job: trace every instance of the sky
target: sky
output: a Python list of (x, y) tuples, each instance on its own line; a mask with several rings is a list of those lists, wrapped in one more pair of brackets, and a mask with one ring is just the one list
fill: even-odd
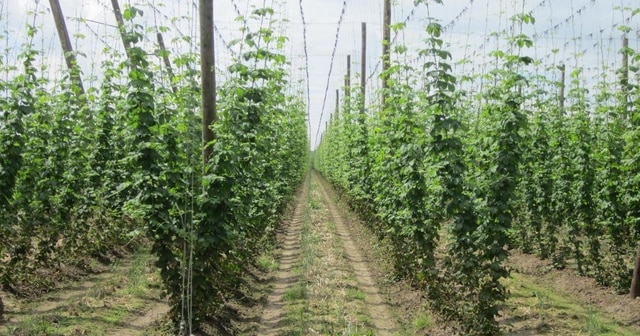
[[(620, 66), (621, 26), (626, 25), (634, 28), (630, 36), (630, 47), (638, 51), (638, 16), (630, 18), (630, 9), (640, 8), (640, 0), (442, 0), (443, 4), (429, 3), (416, 5), (413, 0), (393, 0), (392, 23), (406, 22), (406, 28), (392, 35), (396, 45), (407, 45), (409, 54), (393, 59), (416, 65), (416, 51), (424, 45), (424, 29), (429, 17), (439, 21), (446, 29), (443, 37), (452, 56), (456, 74), (476, 74), (488, 71), (491, 51), (505, 48), (505, 42), (491, 34), (511, 27), (510, 17), (519, 12), (530, 13), (537, 21), (522, 30), (534, 40), (534, 47), (525, 52), (543, 64), (537, 70), (552, 79), (557, 79), (558, 73), (551, 66), (566, 63), (569, 71), (577, 67), (583, 68), (585, 81), (592, 82), (603, 73), (605, 65), (613, 69)], [(237, 47), (226, 48), (230, 41), (240, 38), (242, 23), (235, 19), (239, 14), (248, 15), (253, 7), (260, 7), (264, 4), (275, 9), (279, 32), (288, 37), (289, 41), (283, 52), (291, 62), (290, 74), (294, 89), (303, 93), (309, 102), (309, 138), (313, 149), (335, 105), (335, 91), (342, 88), (347, 66), (347, 55), (351, 55), (352, 82), (359, 83), (361, 51), (361, 22), (367, 23), (367, 101), (374, 104), (378, 98), (382, 29), (383, 0), (214, 0), (216, 63), (221, 77), (237, 51)], [(100, 63), (108, 56), (101, 51), (107, 46), (122, 51), (110, 0), (60, 0), (75, 49), (83, 54), (79, 60), (87, 85), (98, 85), (100, 76)], [(35, 22), (41, 29), (33, 41), (36, 48), (42, 50), (41, 63), (49, 65), (50, 78), (59, 78), (64, 62), (47, 0), (0, 0), (1, 26), (5, 33), (0, 41), (7, 61), (14, 60), (25, 41), (25, 24)], [(146, 50), (155, 49), (155, 34), (159, 26), (167, 27), (164, 39), (173, 56), (188, 52), (198, 53), (197, 0), (120, 0), (121, 7), (131, 5), (143, 10), (145, 15), (136, 21), (147, 28)], [(192, 42), (185, 41), (185, 37), (192, 37)], [(607, 70), (611, 77), (615, 70)]]

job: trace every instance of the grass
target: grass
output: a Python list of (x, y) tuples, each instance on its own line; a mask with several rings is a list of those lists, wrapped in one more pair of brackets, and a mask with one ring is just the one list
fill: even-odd
[(149, 292), (149, 282), (156, 280), (152, 278), (148, 278), (148, 271), (147, 264), (151, 262), (150, 255), (145, 253), (137, 253), (134, 257), (128, 270), (128, 273), (126, 277), (120, 276), (120, 281), (125, 284), (121, 291), (123, 295), (131, 296), (141, 298), (152, 298), (148, 296)]
[(433, 324), (433, 322), (430, 315), (426, 312), (423, 312), (416, 317), (415, 317), (412, 324), (416, 331), (427, 328), (431, 327)]
[(96, 281), (86, 288), (72, 289), (76, 287), (83, 287), (78, 284), (70, 284), (69, 289), (53, 293), (19, 307), (17, 316), (23, 315), (27, 317), (17, 322), (8, 323), (0, 328), (0, 335), (108, 335), (110, 331), (122, 325), (128, 320), (139, 314), (142, 309), (148, 305), (148, 301), (160, 297), (160, 279), (158, 270), (149, 266), (155, 257), (146, 250), (138, 251), (127, 263), (114, 264), (107, 275), (96, 277)]
[(585, 320), (586, 318), (586, 332), (590, 335), (601, 335), (606, 333), (610, 331), (604, 323), (600, 320), (599, 313), (591, 307), (588, 307), (586, 313)]
[(610, 318), (604, 313), (589, 305), (585, 305), (570, 297), (558, 292), (551, 288), (538, 284), (533, 277), (512, 272), (511, 278), (504, 282), (510, 292), (510, 297), (506, 304), (505, 312), (509, 315), (505, 322), (512, 333), (533, 329), (538, 334), (554, 335), (559, 334), (586, 335), (616, 335), (627, 336), (637, 335), (634, 331)]
[(294, 301), (299, 300), (306, 299), (307, 295), (306, 288), (302, 283), (298, 283), (297, 285), (292, 288), (291, 288), (284, 293), (284, 297), (283, 297), (285, 301)]
[(324, 202), (321, 190), (316, 180), (312, 180), (307, 197), (300, 238), (300, 255), (294, 270), (298, 282), (284, 292), (283, 298), (285, 302), (286, 320), (286, 328), (280, 333), (284, 335), (349, 335), (356, 336), (373, 335), (371, 328), (372, 324), (366, 308), (365, 293), (357, 287), (357, 279), (347, 266), (343, 244), (337, 232), (336, 224), (330, 220), (330, 213)]
[[(333, 267), (323, 262), (324, 258), (339, 253), (340, 241), (335, 234), (336, 229), (335, 224), (326, 220), (327, 211), (324, 207), (318, 184), (312, 180), (307, 198), (300, 241), (301, 256), (295, 269), (298, 280), (297, 284), (285, 292), (283, 298), (286, 304), (288, 328), (287, 335), (308, 335), (311, 329), (321, 335), (365, 335), (366, 329), (360, 319), (354, 319), (344, 301), (347, 297), (353, 300), (364, 300), (364, 293), (356, 288), (348, 288), (345, 292), (336, 285), (336, 274), (330, 269)], [(326, 235), (325, 228), (332, 236), (329, 240), (325, 240)]]
[(354, 299), (364, 301), (365, 299), (365, 293), (361, 290), (358, 288), (348, 288), (346, 291), (346, 297), (349, 299)]
[(269, 272), (273, 272), (277, 270), (279, 268), (279, 264), (272, 252), (266, 252), (258, 256), (258, 257), (256, 261), (258, 266), (259, 267), (264, 270)]
[[(314, 203), (310, 197), (311, 193), (309, 190), (309, 194), (305, 195), (308, 202), (303, 217), (300, 245), (302, 253), (300, 263), (295, 268), (295, 274), (300, 278), (297, 284), (285, 292), (282, 299), (286, 302), (287, 324), (291, 329), (286, 331), (286, 335), (304, 335), (308, 328), (309, 308), (309, 304), (307, 298), (307, 281), (304, 279), (311, 268), (316, 257), (315, 246), (320, 238), (312, 232), (311, 225), (310, 209), (315, 207), (319, 209), (319, 203)], [(315, 186), (311, 182), (310, 189)]]
[(309, 208), (313, 210), (318, 210), (321, 208), (320, 204), (321, 204), (319, 200), (315, 198), (311, 198), (309, 201)]

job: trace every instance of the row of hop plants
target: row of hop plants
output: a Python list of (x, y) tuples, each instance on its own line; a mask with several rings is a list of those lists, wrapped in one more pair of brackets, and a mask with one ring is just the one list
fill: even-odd
[[(506, 248), (519, 168), (521, 148), (512, 144), (518, 144), (526, 118), (521, 106), (524, 100), (520, 92), (525, 80), (516, 70), (533, 60), (514, 53), (532, 43), (523, 35), (511, 40), (513, 54), (496, 52), (501, 67), (490, 74), (499, 85), (485, 95), (480, 114), (472, 117), (461, 111), (462, 92), (456, 91), (456, 78), (451, 74), (450, 53), (443, 49), (442, 26), (433, 20), (425, 27), (428, 37), (420, 53), (425, 62), (420, 72), (404, 64), (393, 64), (387, 74), (389, 88), (384, 92), (386, 104), (370, 115), (363, 116), (345, 106), (341, 114), (333, 119), (314, 156), (315, 167), (348, 196), (354, 207), (364, 216), (374, 232), (390, 244), (397, 277), (408, 278), (426, 288), (435, 308), (446, 317), (460, 322), (465, 332), (492, 335), (499, 329), (495, 320), (500, 303), (506, 299), (506, 292), (500, 281), (508, 275), (504, 262), (508, 254)], [(441, 239), (447, 239), (448, 259), (437, 258), (436, 249)], [(524, 15), (514, 18), (518, 23), (534, 21), (531, 17)], [(470, 140), (467, 135), (477, 130), (483, 130)], [(474, 123), (483, 123), (475, 130), (468, 128)], [(397, 48), (400, 54), (406, 49)]]
[[(531, 127), (522, 140), (527, 149), (522, 169), (526, 172), (520, 182), (517, 204), (517, 220), (511, 232), (513, 245), (544, 259), (551, 259), (555, 268), (573, 267), (577, 273), (595, 278), (599, 284), (611, 287), (616, 292), (621, 294), (629, 291), (632, 274), (632, 263), (639, 238), (638, 233), (638, 162), (637, 134), (640, 97), (638, 87), (640, 57), (637, 52), (626, 47), (619, 52), (629, 60), (629, 66), (618, 69), (615, 75), (603, 73), (592, 93), (586, 89), (581, 66), (577, 65), (568, 74), (569, 87), (567, 97), (561, 97), (543, 92), (553, 84), (542, 78), (538, 78), (533, 89)], [(628, 27), (621, 27), (622, 33), (629, 33)]]
[[(466, 92), (452, 73), (451, 54), (443, 48), (442, 27), (433, 19), (427, 24), (425, 46), (420, 52), (423, 65), (417, 69), (399, 62), (390, 66), (384, 106), (369, 106), (370, 113), (362, 114), (359, 106), (348, 102), (361, 101), (362, 97), (347, 97), (339, 114), (333, 116), (314, 154), (314, 167), (341, 191), (375, 234), (388, 242), (398, 278), (406, 278), (425, 289), (432, 308), (443, 317), (457, 322), (465, 334), (494, 335), (501, 329), (496, 319), (508, 294), (501, 280), (509, 276), (508, 259), (510, 249), (516, 248), (551, 260), (557, 268), (572, 267), (619, 292), (628, 291), (638, 232), (638, 154), (637, 140), (639, 115), (638, 54), (628, 48), (622, 51), (630, 57), (629, 80), (618, 92), (610, 92), (619, 79), (603, 76), (596, 98), (591, 100), (578, 67), (570, 73), (567, 97), (558, 98), (558, 83), (552, 83), (542, 76), (531, 76), (540, 65), (525, 54), (534, 42), (521, 32), (524, 25), (535, 23), (529, 14), (513, 15), (511, 33), (504, 37), (508, 48), (491, 52), (494, 69), (482, 75), (489, 84), (483, 92)], [(399, 61), (407, 48), (397, 48)]]
[[(15, 77), (0, 82), (4, 94), (0, 101), (0, 280), (3, 289), (19, 295), (25, 286), (49, 290), (53, 284), (38, 276), (40, 270), (85, 262), (79, 256), (104, 257), (118, 249), (151, 243), (170, 301), (173, 321), (198, 326), (216, 315), (241, 284), (239, 280), (265, 243), (273, 239), (282, 214), (303, 178), (308, 164), (308, 148), (305, 107), (298, 98), (290, 94), (286, 72), (287, 60), (281, 53), (285, 40), (273, 33), (274, 11), (267, 8), (254, 10), (248, 20), (269, 23), (253, 30), (243, 30), (243, 38), (236, 41), (243, 51), (225, 73), (226, 80), (218, 87), (218, 113), (213, 128), (217, 138), (209, 144), (214, 154), (202, 169), (200, 93), (197, 55), (175, 55), (176, 75), (170, 79), (141, 46), (145, 28), (135, 22), (144, 12), (128, 6), (124, 12), (127, 44), (132, 45), (125, 57), (105, 49), (112, 56), (102, 64), (103, 83), (82, 95), (66, 76), (59, 82), (51, 83), (35, 65), (42, 54), (33, 47), (32, 39), (37, 33), (36, 27), (29, 26), (30, 40), (23, 47), (20, 56), (22, 67), (14, 69), (1, 65)], [(191, 306), (193, 315), (182, 316), (184, 302)], [(188, 272), (193, 274), (193, 280), (183, 279)], [(191, 283), (192, 294), (184, 285)]]

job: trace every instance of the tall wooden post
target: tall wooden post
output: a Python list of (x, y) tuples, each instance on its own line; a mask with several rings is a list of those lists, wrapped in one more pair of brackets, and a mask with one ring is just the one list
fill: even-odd
[(129, 54), (131, 47), (130, 41), (126, 38), (126, 31), (122, 14), (118, 1), (119, 0), (111, 0), (112, 5), (117, 24), (123, 43), (125, 50), (125, 52), (129, 58)]
[(336, 98), (335, 115), (337, 119), (339, 116), (339, 91), (340, 90), (336, 89)]
[(382, 61), (382, 108), (384, 109), (386, 105), (386, 101), (388, 84), (388, 75), (387, 73), (390, 67), (390, 38), (391, 8), (391, 0), (384, 0), (384, 13), (383, 22)]
[[(622, 101), (623, 105), (623, 118), (628, 120), (635, 127), (636, 122), (629, 113), (628, 84), (629, 69), (628, 64), (628, 40), (627, 36), (623, 36), (623, 47), (622, 51), (623, 55), (622, 64), (623, 69), (621, 76)], [(633, 300), (640, 295), (640, 243), (639, 241), (635, 262), (630, 292), (630, 296)]]
[(343, 110), (347, 113), (349, 113), (351, 108), (351, 100), (350, 102), (351, 97), (351, 93), (350, 89), (351, 85), (351, 55), (347, 55), (347, 72), (345, 76), (345, 107)]
[(566, 68), (565, 64), (561, 64), (559, 68), (560, 68), (561, 76), (560, 81), (559, 96), (558, 98), (559, 106), (561, 113), (564, 113), (565, 99), (565, 91), (566, 83), (565, 85), (566, 77)]
[(81, 95), (85, 93), (77, 61), (75, 56), (63, 14), (60, 4), (58, 0), (49, 0), (50, 5), (61, 44), (65, 60), (70, 73), (70, 79), (77, 87)]
[(628, 101), (629, 101), (628, 96), (629, 70), (628, 37), (625, 35), (622, 42), (622, 71), (620, 79), (621, 91), (622, 95), (623, 111), (623, 119), (629, 120)]
[(208, 144), (214, 140), (215, 136), (211, 127), (216, 119), (216, 84), (215, 73), (214, 38), (213, 33), (214, 29), (213, 14), (213, 0), (199, 0), (200, 37), (201, 57), (201, 77), (202, 105), (202, 149), (203, 163), (205, 170), (214, 149)]
[(163, 38), (162, 34), (159, 32), (157, 34), (157, 41), (161, 52), (161, 56), (164, 62), (169, 78), (172, 90), (174, 94), (177, 93), (177, 89), (174, 82), (174, 75), (169, 57), (168, 51), (166, 49)]
[(360, 82), (361, 89), (361, 113), (365, 115), (366, 97), (365, 99), (366, 89), (366, 50), (367, 52), (366, 43), (367, 39), (366, 34), (366, 23), (362, 21), (361, 25), (362, 29), (362, 36), (361, 59), (361, 79), (360, 77), (361, 83)]
[(636, 257), (632, 280), (630, 292), (630, 296), (633, 300), (634, 299), (639, 296), (640, 296), (640, 244), (638, 244), (637, 252)]

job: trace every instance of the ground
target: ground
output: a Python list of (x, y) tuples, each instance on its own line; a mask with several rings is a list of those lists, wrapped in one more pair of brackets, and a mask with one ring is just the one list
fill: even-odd
[[(208, 334), (215, 335), (454, 335), (459, 333), (455, 325), (441, 320), (430, 311), (423, 291), (392, 275), (387, 244), (377, 240), (349, 210), (346, 204), (324, 179), (313, 172), (307, 179), (280, 230), (275, 248), (266, 247), (253, 266), (248, 264), (241, 291), (228, 301), (225, 315), (209, 327)], [(153, 265), (153, 256), (143, 250), (79, 281), (66, 283), (51, 293), (30, 299), (19, 299), (1, 292), (5, 305), (5, 320), (0, 325), (0, 335), (167, 335), (166, 322), (167, 304), (162, 298), (158, 271)], [(556, 270), (534, 256), (512, 251), (508, 262), (512, 276), (505, 283), (510, 292), (500, 322), (506, 335), (640, 335), (640, 302), (598, 286), (593, 279), (579, 276), (570, 269)]]
[(153, 265), (154, 257), (146, 250), (142, 249), (108, 266), (97, 264), (93, 266), (94, 272), (77, 281), (65, 281), (49, 293), (37, 297), (17, 298), (7, 293), (1, 293), (5, 304), (5, 318), (0, 324), (0, 335), (138, 335), (168, 313), (168, 304), (162, 299), (161, 283), (157, 269)]

